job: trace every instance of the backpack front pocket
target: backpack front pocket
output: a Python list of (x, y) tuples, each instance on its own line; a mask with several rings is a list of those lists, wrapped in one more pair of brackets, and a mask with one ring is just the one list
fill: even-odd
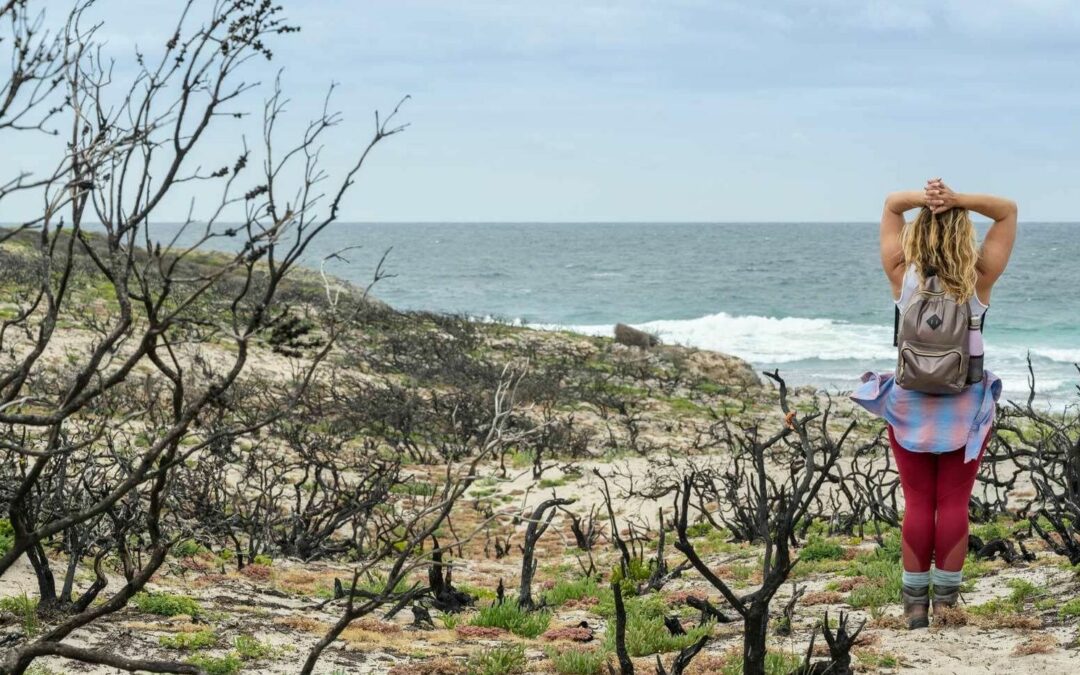
[(961, 392), (965, 387), (968, 373), (965, 355), (961, 349), (908, 341), (901, 347), (898, 359), (896, 381), (899, 386), (906, 389), (934, 394), (953, 394)]

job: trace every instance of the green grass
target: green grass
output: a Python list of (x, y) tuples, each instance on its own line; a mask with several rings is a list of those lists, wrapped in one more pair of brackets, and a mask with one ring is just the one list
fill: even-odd
[(890, 669), (898, 667), (900, 665), (897, 657), (891, 654), (860, 651), (855, 651), (856, 660), (862, 665), (872, 669), (885, 668)]
[(140, 610), (148, 613), (165, 616), (188, 615), (194, 617), (199, 616), (203, 611), (199, 604), (193, 599), (187, 596), (171, 594), (166, 592), (158, 593), (140, 592), (133, 597), (133, 604)]
[(833, 540), (817, 535), (811, 535), (806, 543), (798, 553), (800, 561), (836, 560), (842, 557), (844, 550), (842, 546)]
[(470, 620), (470, 625), (485, 627), (492, 627), (505, 629), (518, 636), (529, 638), (536, 638), (547, 630), (551, 617), (551, 613), (543, 610), (530, 612), (520, 609), (515, 599), (508, 599), (500, 605), (484, 607)]
[(452, 630), (460, 624), (461, 618), (460, 614), (444, 614), (439, 618), (445, 629)]
[(206, 550), (197, 542), (191, 539), (187, 539), (177, 543), (174, 547), (173, 551), (176, 556), (183, 557), (187, 557), (194, 556)]
[(520, 450), (516, 450), (507, 457), (512, 468), (520, 469), (534, 465), (535, 457), (533, 451), (529, 450), (524, 451)]
[(994, 572), (996, 568), (991, 561), (977, 560), (973, 554), (969, 554), (965, 559), (963, 570), (963, 576), (965, 580), (965, 585), (964, 590), (970, 590), (973, 586), (973, 581), (978, 578), (987, 576)]
[(715, 530), (708, 521), (703, 521), (687, 526), (687, 536), (692, 539), (705, 536)]
[[(798, 655), (775, 651), (767, 651), (765, 661), (765, 675), (787, 675), (801, 664), (802, 657)], [(743, 675), (743, 658), (741, 653), (733, 653), (722, 665), (716, 675)]]
[(239, 635), (234, 640), (234, 654), (244, 661), (258, 660), (270, 656), (273, 650), (270, 645), (261, 642), (249, 635)]
[[(375, 594), (382, 593), (388, 583), (388, 579), (385, 574), (378, 572), (374, 572), (367, 577), (359, 581), (356, 589)], [(408, 590), (409, 585), (406, 579), (402, 576), (398, 581), (393, 590), (394, 593), (402, 593)]]
[(218, 637), (214, 631), (208, 629), (190, 633), (180, 633), (173, 635), (161, 636), (159, 639), (160, 646), (164, 648), (188, 651), (192, 650), (208, 648), (214, 646), (218, 641)]
[(725, 394), (729, 391), (729, 387), (706, 380), (701, 380), (694, 385), (694, 389), (708, 395), (714, 395)]
[(600, 675), (607, 660), (608, 653), (601, 649), (590, 649), (572, 648), (561, 650), (553, 647), (545, 651), (556, 673), (560, 675)]
[(29, 597), (24, 593), (20, 596), (16, 596), (0, 598), (0, 610), (14, 614), (18, 617), (27, 636), (34, 636), (40, 631), (40, 622), (37, 615), (38, 599)]
[(515, 645), (485, 650), (470, 657), (466, 665), (468, 675), (508, 675), (516, 673), (523, 673), (527, 662), (524, 651), (524, 645)]
[(969, 605), (966, 610), (978, 616), (991, 617), (989, 616), (1009, 615), (1016, 614), (1020, 609), (1016, 603), (1011, 602), (1009, 598), (995, 598), (978, 605)]
[[(650, 578), (653, 569), (654, 561), (645, 561), (639, 558), (632, 558), (627, 566), (625, 578), (621, 564), (615, 567), (612, 572), (611, 577), (611, 582), (639, 582), (646, 581)], [(630, 590), (633, 590), (635, 584), (631, 583)]]
[[(639, 597), (627, 597), (624, 601), (627, 616), (626, 631), (626, 646), (630, 655), (636, 657), (681, 650), (706, 634), (711, 634), (713, 627), (712, 623), (689, 629), (686, 635), (672, 636), (664, 624), (664, 618), (670, 611), (663, 599), (656, 594)], [(611, 591), (607, 590), (596, 610), (608, 620), (609, 626), (613, 626), (614, 616), (613, 598)], [(605, 648), (614, 652), (614, 629), (606, 631)]]
[(1027, 601), (1042, 595), (1044, 592), (1041, 588), (1028, 581), (1019, 579), (1012, 579), (1007, 582), (1007, 586), (1013, 590), (1009, 597), (1009, 601), (1015, 604), (1020, 605)]
[(1034, 601), (1045, 595), (1045, 591), (1029, 581), (1016, 579), (1007, 580), (1007, 586), (1012, 590), (1008, 597), (995, 598), (979, 605), (969, 606), (967, 610), (976, 615), (985, 617), (1015, 615), (1022, 611), (1026, 602)]
[(240, 671), (242, 664), (240, 658), (233, 654), (229, 654), (221, 657), (217, 657), (206, 655), (198, 655), (191, 658), (188, 663), (201, 668), (206, 671), (208, 675), (234, 675)]
[(408, 482), (393, 484), (390, 489), (390, 493), (425, 497), (432, 496), (436, 493), (438, 488), (435, 484), (413, 480), (409, 480)]
[(476, 586), (466, 583), (454, 584), (458, 590), (472, 596), (478, 600), (494, 600), (497, 596), (495, 590), (487, 587)]
[(675, 397), (667, 399), (669, 405), (672, 413), (679, 415), (696, 416), (702, 416), (708, 414), (709, 408), (690, 399)]
[(578, 600), (588, 597), (601, 597), (601, 588), (594, 577), (569, 580), (558, 580), (554, 587), (543, 594), (548, 605), (559, 606), (571, 600)]
[(1065, 603), (1059, 610), (1059, 616), (1063, 618), (1080, 616), (1080, 598), (1074, 598)]
[(702, 555), (721, 553), (732, 553), (740, 550), (744, 545), (730, 542), (731, 533), (727, 530), (714, 528), (707, 520), (688, 527), (688, 537), (695, 540), (692, 544), (697, 552)]
[(890, 532), (883, 537), (884, 545), (870, 552), (858, 556), (843, 572), (850, 576), (866, 576), (870, 583), (852, 590), (849, 595), (848, 602), (852, 607), (876, 610), (888, 604), (899, 602), (902, 580), (902, 568), (900, 564), (900, 538), (898, 533)]

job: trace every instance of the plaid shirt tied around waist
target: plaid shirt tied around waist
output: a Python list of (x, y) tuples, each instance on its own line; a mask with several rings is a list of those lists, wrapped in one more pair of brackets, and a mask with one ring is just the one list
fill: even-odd
[(933, 395), (904, 389), (895, 384), (893, 373), (866, 372), (861, 378), (861, 382), (850, 398), (873, 414), (882, 418), (893, 427), (895, 438), (902, 447), (914, 452), (947, 453), (964, 447), (966, 461), (975, 460), (979, 455), (983, 442), (995, 418), (996, 404), (1002, 388), (1001, 380), (987, 369), (982, 381), (973, 384), (961, 393), (953, 395)]

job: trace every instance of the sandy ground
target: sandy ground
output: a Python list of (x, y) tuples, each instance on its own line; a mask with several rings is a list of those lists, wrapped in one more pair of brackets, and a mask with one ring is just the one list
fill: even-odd
[[(178, 657), (158, 645), (159, 636), (212, 627), (223, 637), (222, 655), (235, 635), (248, 634), (275, 647), (275, 657), (251, 664), (242, 672), (295, 673), (310, 647), (337, 616), (333, 606), (315, 610), (319, 597), (282, 587), (331, 583), (334, 576), (347, 577), (348, 567), (275, 560), (271, 580), (250, 578), (230, 570), (198, 570), (176, 563), (156, 577), (151, 589), (185, 593), (197, 599), (213, 619), (166, 618), (147, 615), (131, 607), (71, 637), (74, 644), (110, 648), (123, 641), (125, 653), (159, 657)], [(1077, 624), (1058, 621), (1055, 609), (1035, 613), (1045, 626), (1041, 629), (987, 628), (965, 625), (911, 632), (892, 626), (901, 609), (896, 603), (885, 607), (885, 618), (874, 620), (862, 610), (850, 610), (854, 622), (871, 619), (864, 632), (865, 648), (896, 656), (904, 670), (913, 668), (936, 673), (1066, 673), (1080, 670), (1080, 651), (1076, 650)], [(396, 664), (410, 672), (424, 659), (442, 655), (466, 655), (480, 648), (522, 641), (509, 635), (491, 640), (464, 639), (449, 629), (417, 630), (409, 626), (412, 617), (407, 610), (388, 622), (373, 618), (362, 621), (326, 652), (316, 673), (387, 673)], [(1080, 592), (1080, 580), (1044, 551), (1036, 562), (1000, 566), (993, 574), (979, 579), (963, 601), (972, 606), (1010, 593), (1009, 579), (1026, 579), (1045, 589), (1048, 596), (1067, 600)], [(651, 473), (672, 471), (653, 459), (634, 457), (612, 463), (583, 462), (581, 477), (553, 489), (558, 495), (578, 500), (569, 509), (582, 515), (604, 503), (593, 469), (635, 477), (635, 490), (647, 486)], [(520, 572), (516, 538), (514, 554), (500, 560), (485, 558), (478, 549), (456, 561), (455, 583), (491, 590), (501, 578), (512, 590)], [(825, 608), (832, 617), (850, 607), (837, 602), (810, 606), (799, 604), (792, 638), (773, 638), (772, 648), (801, 656)], [(531, 507), (553, 491), (539, 488), (528, 469), (519, 469), (507, 480), (472, 487), (505, 495), (504, 508), (512, 510), (523, 504)], [(632, 516), (654, 528), (658, 507), (670, 513), (671, 498), (621, 497), (629, 482), (618, 478), (611, 480), (620, 520)], [(575, 562), (567, 516), (560, 514), (540, 550), (541, 570)], [(741, 641), (741, 625), (738, 621), (717, 626), (714, 639), (699, 658), (702, 668)], [(22, 561), (0, 579), (0, 596), (35, 594), (36, 585), (29, 565)], [(664, 594), (687, 592), (709, 596), (718, 606), (723, 603), (718, 593), (691, 573), (665, 586)], [(582, 608), (557, 608), (551, 626), (570, 626), (587, 619), (600, 635), (606, 628), (602, 619)], [(721, 553), (707, 557), (710, 566), (720, 567), (738, 561), (753, 565), (757, 554), (753, 547), (741, 553)], [(47, 659), (43, 662), (54, 672), (110, 673), (114, 670)], [(531, 672), (545, 673), (544, 641), (528, 641)], [(1047, 644), (1048, 653), (1013, 655), (1018, 646), (1037, 638)], [(803, 580), (809, 592), (822, 590), (835, 575), (816, 575)], [(790, 584), (784, 587), (772, 604), (777, 614), (790, 596)], [(693, 461), (719, 467), (727, 460), (722, 457), (697, 458)], [(652, 658), (641, 658), (639, 672), (652, 673)], [(560, 478), (559, 470), (545, 472), (544, 479)], [(537, 583), (552, 582), (552, 575), (542, 573)], [(669, 560), (676, 563), (680, 556), (669, 549)], [(753, 584), (737, 589), (740, 594), (752, 590)]]

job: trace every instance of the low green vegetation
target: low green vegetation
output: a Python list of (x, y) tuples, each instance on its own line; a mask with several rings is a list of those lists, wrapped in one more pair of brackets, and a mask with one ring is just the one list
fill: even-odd
[[(358, 590), (375, 594), (383, 592), (388, 582), (387, 576), (379, 572), (374, 572), (359, 581), (357, 585)], [(395, 593), (404, 593), (408, 588), (409, 584), (405, 578), (400, 578), (392, 591)], [(331, 590), (331, 596), (333, 591)]]
[(195, 632), (163, 636), (159, 638), (159, 645), (165, 648), (188, 651), (207, 648), (216, 645), (218, 641), (218, 635), (213, 631), (208, 629)]
[(551, 617), (551, 613), (547, 611), (526, 611), (520, 608), (515, 600), (509, 598), (501, 604), (484, 607), (470, 620), (470, 625), (485, 627), (501, 628), (521, 637), (534, 638), (542, 634), (547, 630)]
[(142, 592), (135, 595), (132, 602), (140, 611), (163, 616), (170, 616), (185, 615), (196, 617), (200, 615), (203, 610), (195, 600), (187, 596), (173, 594), (165, 592), (158, 593)]
[(859, 664), (868, 668), (875, 669), (883, 668), (887, 669), (896, 668), (900, 665), (899, 659), (893, 654), (868, 651), (855, 651), (854, 653)]
[(551, 648), (545, 651), (557, 675), (599, 675), (604, 672), (603, 667), (607, 661), (609, 652), (599, 649), (592, 649), (570, 648), (561, 650), (556, 648)]
[(238, 635), (234, 640), (234, 654), (244, 661), (250, 661), (262, 659), (269, 657), (273, 651), (271, 646), (258, 640), (252, 636), (246, 635)]
[(1009, 597), (1009, 601), (1015, 604), (1020, 605), (1027, 601), (1032, 600), (1044, 594), (1044, 590), (1029, 581), (1018, 579), (1012, 579), (1007, 582), (1007, 586), (1013, 590)]
[(188, 663), (196, 666), (206, 671), (207, 675), (233, 675), (239, 672), (242, 666), (241, 659), (234, 654), (230, 654), (219, 657), (207, 655), (197, 655), (189, 659)]
[(458, 614), (444, 614), (440, 616), (440, 620), (444, 628), (448, 630), (454, 630), (460, 623), (462, 617)]
[(714, 528), (711, 523), (705, 521), (688, 526), (688, 537), (694, 540), (694, 546), (699, 555), (709, 555), (719, 553), (733, 553), (747, 547), (742, 544), (734, 543), (730, 541), (732, 535), (728, 530), (721, 528)]
[(800, 561), (836, 560), (842, 557), (844, 550), (842, 546), (834, 540), (812, 535), (808, 539), (807, 543), (800, 549), (798, 554)]
[[(654, 594), (640, 597), (629, 597), (624, 600), (626, 612), (626, 631), (625, 635), (627, 650), (631, 656), (636, 657), (681, 650), (698, 640), (703, 635), (711, 634), (713, 627), (712, 623), (688, 629), (685, 635), (672, 636), (664, 624), (664, 619), (670, 610), (659, 595)], [(614, 607), (602, 601), (596, 608), (612, 623), (614, 619)], [(610, 651), (614, 651), (614, 631), (607, 631), (605, 639), (605, 648)]]
[(391, 486), (390, 491), (395, 494), (401, 494), (409, 496), (417, 496), (424, 497), (433, 496), (436, 492), (438, 488), (435, 484), (414, 480), (403, 483), (398, 483)]
[(995, 598), (981, 604), (967, 607), (968, 611), (978, 616), (987, 617), (1008, 616), (1015, 615), (1021, 612), (1027, 602), (1036, 602), (1045, 595), (1045, 591), (1031, 582), (1020, 579), (1012, 579), (1006, 582), (1011, 591), (1007, 597)]
[(883, 544), (872, 551), (858, 556), (852, 562), (842, 573), (852, 576), (865, 576), (869, 582), (854, 589), (849, 593), (848, 602), (852, 607), (868, 609), (873, 614), (880, 612), (882, 607), (899, 600), (902, 583), (902, 569), (900, 564), (901, 548), (899, 532), (889, 532), (883, 538)]
[(37, 615), (38, 599), (29, 597), (24, 592), (23, 595), (0, 598), (0, 611), (11, 613), (19, 618), (24, 632), (29, 636), (35, 636), (40, 630), (40, 622)]
[(196, 541), (191, 539), (186, 539), (176, 544), (173, 550), (174, 554), (179, 557), (189, 557), (197, 555), (207, 550)]
[(601, 593), (601, 588), (595, 578), (590, 577), (573, 580), (560, 580), (549, 590), (544, 595), (546, 603), (553, 606), (559, 606), (571, 600), (579, 600), (592, 597), (599, 598)]
[(1063, 618), (1076, 617), (1080, 617), (1080, 597), (1069, 600), (1059, 608), (1059, 615)]
[(966, 611), (978, 616), (989, 617), (1015, 614), (1021, 609), (1007, 598), (994, 598), (984, 603), (976, 605), (969, 605)]
[[(767, 651), (765, 661), (765, 675), (788, 675), (801, 664), (802, 658), (798, 655), (775, 651)], [(743, 675), (743, 658), (741, 653), (734, 652), (724, 662), (716, 673), (720, 675)]]
[(653, 561), (644, 561), (638, 558), (632, 558), (626, 568), (625, 575), (621, 564), (613, 569), (610, 578), (612, 583), (620, 583), (624, 595), (636, 595), (637, 583), (646, 581), (651, 577), (653, 568)]
[(468, 675), (511, 675), (517, 673), (523, 673), (527, 662), (523, 644), (484, 650), (471, 656), (466, 665)]

